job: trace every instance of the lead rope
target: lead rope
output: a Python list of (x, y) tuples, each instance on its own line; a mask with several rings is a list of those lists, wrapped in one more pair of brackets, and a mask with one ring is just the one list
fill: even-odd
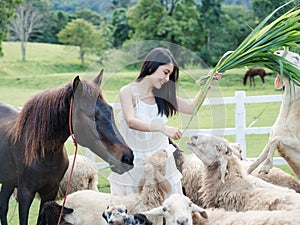
[(61, 210), (58, 221), (57, 225), (59, 225), (61, 221), (63, 213), (64, 205), (65, 207), (66, 199), (68, 194), (68, 190), (70, 186), (70, 184), (72, 177), (75, 164), (76, 157), (78, 148), (77, 142), (74, 135), (73, 131), (72, 122), (72, 111), (73, 103), (73, 99), (72, 97), (70, 101), (69, 116), (69, 127), (70, 135), (73, 141), (74, 147), (75, 145), (75, 150), (74, 159), (72, 165), (68, 182), (66, 189), (65, 195), (63, 201)]

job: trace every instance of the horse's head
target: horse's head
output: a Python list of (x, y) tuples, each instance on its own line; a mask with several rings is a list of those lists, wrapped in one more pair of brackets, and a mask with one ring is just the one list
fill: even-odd
[(101, 71), (99, 75), (91, 82), (84, 80), (80, 80), (78, 76), (74, 79), (73, 86), (74, 98), (72, 117), (73, 128), (75, 137), (79, 144), (88, 148), (112, 166), (112, 171), (121, 174), (129, 170), (133, 167), (133, 153), (120, 134), (116, 126), (114, 119), (113, 110), (111, 106), (104, 100), (100, 87), (103, 75), (103, 71)]

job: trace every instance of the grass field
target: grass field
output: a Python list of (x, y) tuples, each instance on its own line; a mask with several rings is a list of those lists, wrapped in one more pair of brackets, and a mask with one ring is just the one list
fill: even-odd
[[(79, 53), (77, 47), (67, 47), (60, 45), (53, 45), (37, 43), (27, 43), (27, 61), (24, 62), (20, 60), (21, 56), (20, 44), (16, 42), (3, 42), (4, 57), (0, 59), (0, 102), (5, 102), (17, 106), (22, 106), (30, 97), (39, 92), (48, 88), (58, 87), (68, 81), (72, 81), (74, 77), (78, 75), (83, 78), (94, 77), (101, 67), (95, 55), (87, 55), (84, 65), (80, 65)], [(256, 81), (257, 86), (254, 88), (242, 85), (242, 77), (246, 70), (245, 68), (225, 72), (221, 82), (215, 83), (208, 97), (221, 97), (234, 96), (235, 91), (245, 91), (247, 96), (283, 94), (279, 91), (275, 91), (273, 87), (274, 77), (270, 76), (266, 77), (266, 84), (265, 88), (261, 88), (261, 82), (257, 76)], [(234, 105), (225, 105), (227, 106), (215, 107), (203, 106), (189, 129), (206, 128), (234, 127), (235, 120), (234, 115)], [(125, 68), (113, 70), (106, 67), (104, 80), (102, 84), (104, 95), (108, 102), (113, 103), (118, 102), (118, 93), (120, 88), (124, 85), (134, 80), (139, 71), (130, 71)], [(248, 127), (254, 120), (258, 119), (254, 126), (272, 126), (278, 114), (280, 105), (279, 103), (270, 103), (268, 104), (250, 104), (246, 106), (247, 115), (246, 119)], [(181, 72), (178, 88), (178, 95), (185, 98), (192, 98), (199, 89), (195, 82), (195, 77), (208, 74), (209, 69), (201, 69), (199, 74), (195, 74), (195, 70), (191, 69), (186, 69)], [(257, 157), (267, 142), (269, 135), (247, 135), (247, 157)], [(99, 171), (99, 189), (102, 191), (109, 191), (109, 184), (105, 178), (109, 173), (108, 169)], [(185, 115), (178, 115), (169, 120), (169, 124), (175, 126), (183, 128), (190, 117)], [(17, 210), (14, 211), (16, 203), (13, 198), (10, 203), (9, 218), (11, 218), (11, 224), (17, 224)], [(30, 224), (34, 224), (37, 215), (38, 201), (35, 200), (30, 213)], [(184, 138), (176, 142), (184, 151), (189, 152), (185, 146), (186, 139)], [(74, 149), (71, 142), (67, 142), (68, 153), (73, 155)], [(285, 165), (280, 167), (293, 175), (289, 167)], [(228, 135), (229, 140), (235, 142), (234, 137)], [(261, 117), (257, 118), (260, 113), (262, 113)], [(82, 147), (79, 153), (83, 153)]]

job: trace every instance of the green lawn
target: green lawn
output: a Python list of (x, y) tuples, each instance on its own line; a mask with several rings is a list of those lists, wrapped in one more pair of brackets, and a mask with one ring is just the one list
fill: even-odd
[[(86, 61), (84, 65), (80, 65), (78, 48), (74, 47), (66, 47), (62, 45), (53, 45), (37, 43), (28, 43), (27, 48), (27, 61), (21, 61), (20, 43), (15, 42), (3, 42), (4, 57), (0, 59), (0, 102), (5, 102), (17, 106), (22, 106), (30, 97), (39, 92), (48, 88), (58, 87), (66, 82), (71, 81), (78, 75), (82, 78), (89, 78), (93, 77), (97, 74), (101, 67), (95, 55), (87, 55)], [(220, 82), (216, 83), (207, 97), (230, 97), (234, 96), (235, 91), (245, 91), (247, 96), (283, 94), (279, 91), (275, 91), (273, 87), (275, 77), (271, 76), (266, 77), (266, 84), (265, 88), (261, 88), (261, 82), (257, 76), (256, 81), (257, 86), (254, 88), (242, 85), (242, 78), (246, 68), (242, 68), (226, 72)], [(207, 128), (234, 127), (235, 123), (234, 105), (228, 105), (224, 106), (203, 106), (191, 124), (189, 128), (195, 129), (200, 128)], [(118, 94), (119, 90), (122, 86), (131, 82), (136, 78), (138, 71), (131, 71), (125, 68), (115, 70), (106, 68), (104, 72), (105, 76), (102, 85), (104, 95), (108, 102), (113, 103), (118, 102)], [(257, 120), (254, 126), (272, 126), (276, 118), (279, 111), (280, 103), (261, 103), (259, 104), (250, 104), (246, 105), (246, 110), (247, 114), (246, 121), (248, 127), (253, 121)], [(208, 73), (209, 69), (194, 70), (191, 66), (192, 70), (187, 68), (181, 72), (178, 88), (178, 95), (185, 98), (192, 98), (200, 88), (195, 83), (195, 79)], [(247, 157), (257, 157), (267, 142), (269, 135), (247, 135)], [(191, 116), (182, 115), (178, 115), (169, 120), (169, 124), (178, 127), (184, 128)], [(109, 173), (108, 169), (99, 171), (99, 190), (109, 192), (109, 184), (105, 178)], [(11, 218), (11, 224), (17, 224), (17, 210), (14, 211), (16, 203), (12, 198), (10, 203), (9, 218)], [(30, 224), (34, 224), (36, 218), (38, 203), (35, 199), (30, 215)], [(189, 153), (189, 151), (185, 146), (187, 139), (183, 138), (176, 142), (183, 150)], [(68, 154), (74, 154), (74, 148), (71, 141), (67, 143)], [(288, 166), (279, 166), (289, 173), (293, 174)], [(227, 139), (234, 142), (236, 139), (232, 136), (226, 136)], [(80, 147), (80, 155), (84, 152)], [(114, 62), (117, 59), (108, 59)]]

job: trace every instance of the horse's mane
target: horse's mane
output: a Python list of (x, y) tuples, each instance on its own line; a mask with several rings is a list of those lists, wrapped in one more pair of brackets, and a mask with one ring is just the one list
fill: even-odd
[(63, 86), (55, 89), (50, 89), (42, 92), (36, 95), (32, 98), (24, 105), (15, 122), (15, 131), (12, 137), (12, 139), (15, 143), (23, 138), (25, 146), (25, 161), (28, 165), (33, 161), (45, 155), (45, 150), (50, 148), (55, 151), (55, 147), (60, 143), (63, 137), (61, 137), (62, 133), (62, 129), (57, 126), (63, 127), (62, 126), (68, 123), (69, 114), (68, 113), (70, 105), (70, 100), (73, 93), (71, 81)]

